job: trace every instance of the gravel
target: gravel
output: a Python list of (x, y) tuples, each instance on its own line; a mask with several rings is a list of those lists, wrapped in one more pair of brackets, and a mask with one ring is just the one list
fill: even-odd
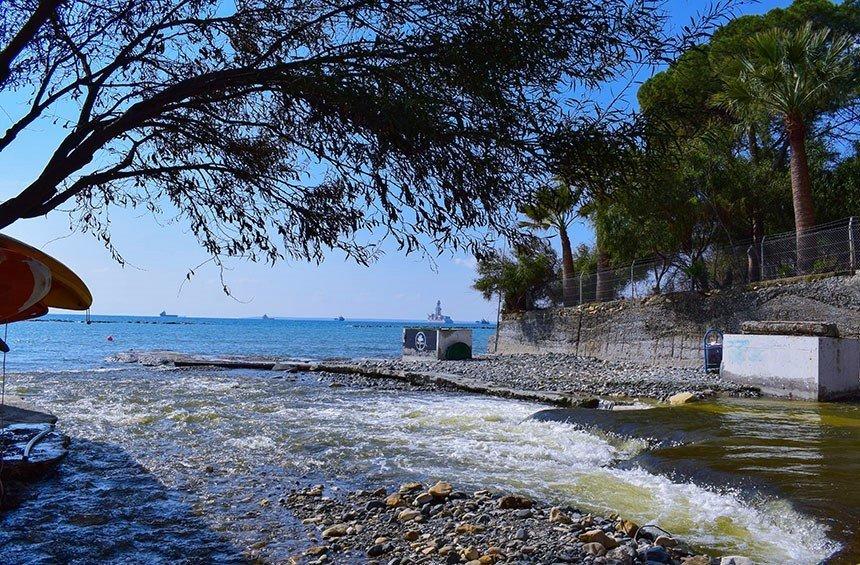
[(700, 369), (661, 367), (631, 363), (610, 362), (568, 354), (548, 353), (481, 357), (466, 361), (413, 360), (362, 360), (354, 363), (364, 368), (383, 371), (416, 371), (446, 373), (480, 380), (490, 386), (542, 391), (553, 391), (577, 395), (644, 397), (664, 400), (680, 392), (715, 392), (732, 396), (758, 396), (758, 390), (722, 381), (718, 374), (704, 372)]
[(327, 497), (322, 485), (292, 492), (278, 502), (287, 506), (307, 527), (310, 547), (289, 560), (294, 563), (330, 563), (363, 562), (397, 565), (431, 563), (482, 565), (501, 563), (574, 563), (630, 565), (634, 563), (658, 563), (704, 565), (720, 562), (705, 555), (696, 555), (681, 541), (662, 531), (639, 526), (615, 515), (603, 517), (585, 513), (574, 507), (553, 507), (520, 495), (488, 491), (460, 492), (447, 483), (439, 482), (430, 487), (415, 482), (393, 487), (357, 491), (338, 498)]

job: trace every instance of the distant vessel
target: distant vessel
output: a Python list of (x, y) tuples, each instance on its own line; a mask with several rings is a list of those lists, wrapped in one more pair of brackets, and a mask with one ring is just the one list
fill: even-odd
[(480, 322), (482, 324), (486, 324), (484, 325), (491, 323), (487, 320), (482, 318)]
[(268, 314), (264, 314), (262, 317), (263, 320), (266, 320), (271, 319), (266, 315)]
[(166, 318), (176, 318), (179, 316), (175, 314), (169, 314), (165, 311), (164, 310), (160, 312), (159, 317)]
[(428, 315), (428, 321), (435, 323), (444, 324), (449, 324), (454, 323), (450, 316), (444, 315), (442, 312), (441, 301), (437, 300), (436, 308), (434, 312)]
[(345, 321), (345, 318), (343, 316), (339, 316), (335, 318), (333, 318), (337, 321)]

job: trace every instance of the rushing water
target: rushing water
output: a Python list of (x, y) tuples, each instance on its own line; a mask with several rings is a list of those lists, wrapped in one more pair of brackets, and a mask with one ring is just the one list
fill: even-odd
[[(735, 401), (633, 412), (553, 411), (534, 414), (551, 407), (467, 394), (394, 391), (376, 388), (332, 388), (317, 375), (249, 371), (156, 369), (106, 362), (101, 358), (98, 369), (68, 372), (34, 371), (12, 374), (8, 390), (58, 414), (61, 428), (74, 439), (70, 455), (57, 475), (33, 487), (21, 506), (0, 516), (0, 554), (3, 562), (107, 561), (168, 563), (191, 555), (207, 562), (240, 561), (251, 553), (281, 561), (309, 543), (303, 529), (277, 500), (292, 486), (321, 482), (347, 488), (409, 480), (449, 480), (461, 488), (501, 488), (602, 512), (616, 511), (641, 523), (654, 522), (713, 554), (744, 554), (764, 563), (814, 563), (827, 558), (856, 537), (858, 454), (860, 423), (856, 406), (754, 401)], [(299, 350), (294, 356), (313, 356)]]

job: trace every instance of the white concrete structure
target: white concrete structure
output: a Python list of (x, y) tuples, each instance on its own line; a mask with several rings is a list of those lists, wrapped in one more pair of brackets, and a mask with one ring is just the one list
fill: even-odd
[(816, 401), (860, 397), (860, 340), (810, 336), (725, 334), (723, 344), (723, 357), (721, 367), (721, 377), (729, 381), (760, 388), (765, 395)]

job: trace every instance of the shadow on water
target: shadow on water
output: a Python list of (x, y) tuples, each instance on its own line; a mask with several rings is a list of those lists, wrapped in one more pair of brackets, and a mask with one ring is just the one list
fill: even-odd
[(557, 409), (541, 411), (533, 416), (537, 420), (563, 422), (621, 437), (647, 440), (652, 448), (619, 465), (641, 467), (651, 472), (667, 475), (677, 480), (742, 492), (748, 497), (765, 496), (786, 497), (799, 511), (813, 516), (829, 526), (832, 538), (842, 543), (843, 551), (831, 561), (835, 563), (857, 563), (860, 556), (860, 490), (855, 485), (860, 472), (860, 405), (757, 400), (726, 399), (718, 402), (636, 411), (607, 411), (580, 409)]
[(0, 554), (4, 563), (82, 563), (86, 562), (161, 563), (247, 563), (241, 550), (210, 529), (202, 518), (195, 513), (188, 495), (166, 487), (118, 445), (74, 438), (69, 456), (52, 476), (28, 485), (18, 485), (13, 495), (20, 503), (0, 513)]

